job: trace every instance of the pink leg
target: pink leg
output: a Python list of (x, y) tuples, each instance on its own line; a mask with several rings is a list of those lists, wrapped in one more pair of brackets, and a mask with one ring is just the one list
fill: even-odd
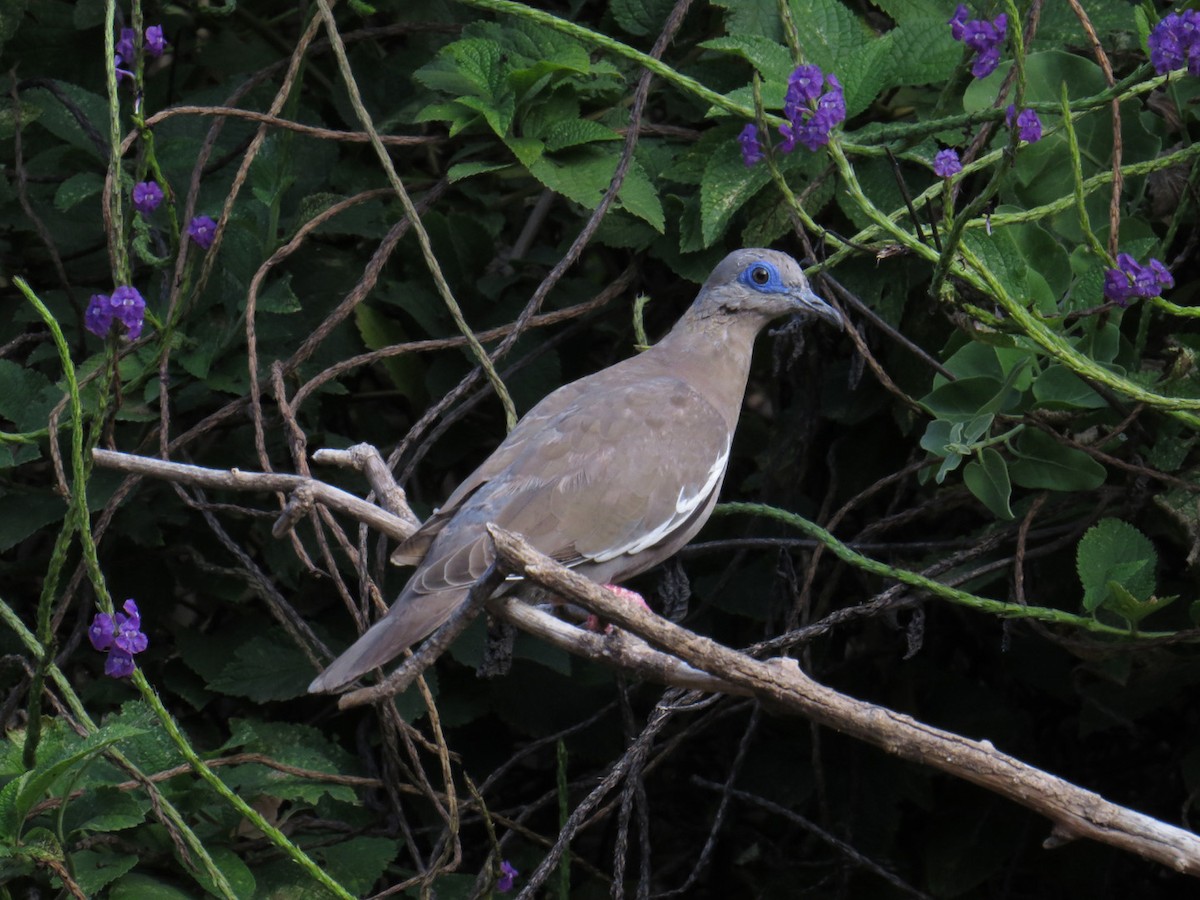
[[(650, 612), (650, 608), (641, 595), (634, 591), (612, 584), (607, 584), (603, 586), (625, 600), (640, 606)], [(594, 614), (590, 614), (585, 621), (584, 627), (589, 631), (596, 632), (600, 631), (600, 618)], [(605, 625), (605, 633), (611, 633), (612, 625)]]

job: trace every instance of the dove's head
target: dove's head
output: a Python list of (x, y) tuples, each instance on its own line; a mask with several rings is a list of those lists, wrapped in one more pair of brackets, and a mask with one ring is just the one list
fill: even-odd
[(813, 292), (799, 264), (787, 254), (772, 249), (741, 249), (728, 255), (713, 271), (703, 286), (693, 307), (694, 314), (700, 317), (749, 314), (762, 323), (787, 315), (819, 318), (841, 329), (844, 324), (841, 314)]

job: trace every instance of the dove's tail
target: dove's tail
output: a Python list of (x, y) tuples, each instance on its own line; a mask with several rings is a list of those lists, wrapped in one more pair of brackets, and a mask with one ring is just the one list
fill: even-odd
[(381, 666), (433, 631), (446, 621), (465, 597), (468, 589), (464, 588), (399, 598), (385, 617), (374, 624), (353, 644), (330, 664), (307, 688), (310, 693), (330, 692), (341, 688), (372, 669)]

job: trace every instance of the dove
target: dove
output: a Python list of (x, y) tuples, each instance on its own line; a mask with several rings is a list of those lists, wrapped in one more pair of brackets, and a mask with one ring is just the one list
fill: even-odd
[(787, 254), (769, 249), (742, 249), (729, 254), (711, 273), (692, 304), (665, 337), (643, 352), (555, 390), (531, 409), (491, 454), (393, 554), (392, 562), (417, 567), (391, 608), (312, 682), (309, 692), (335, 691), (392, 659), (447, 620), (495, 559), (487, 523), (521, 534), (534, 548), (600, 583), (619, 583), (659, 564), (688, 543), (709, 518), (721, 488), (745, 392), (755, 338), (767, 324), (786, 315), (820, 319), (841, 329), (842, 315), (813, 292), (799, 264)]

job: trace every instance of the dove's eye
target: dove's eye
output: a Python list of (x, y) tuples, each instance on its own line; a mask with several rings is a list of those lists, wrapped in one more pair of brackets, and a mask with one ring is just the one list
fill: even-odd
[(770, 279), (770, 272), (765, 266), (757, 266), (752, 269), (751, 277), (755, 284), (764, 285), (768, 283)]

